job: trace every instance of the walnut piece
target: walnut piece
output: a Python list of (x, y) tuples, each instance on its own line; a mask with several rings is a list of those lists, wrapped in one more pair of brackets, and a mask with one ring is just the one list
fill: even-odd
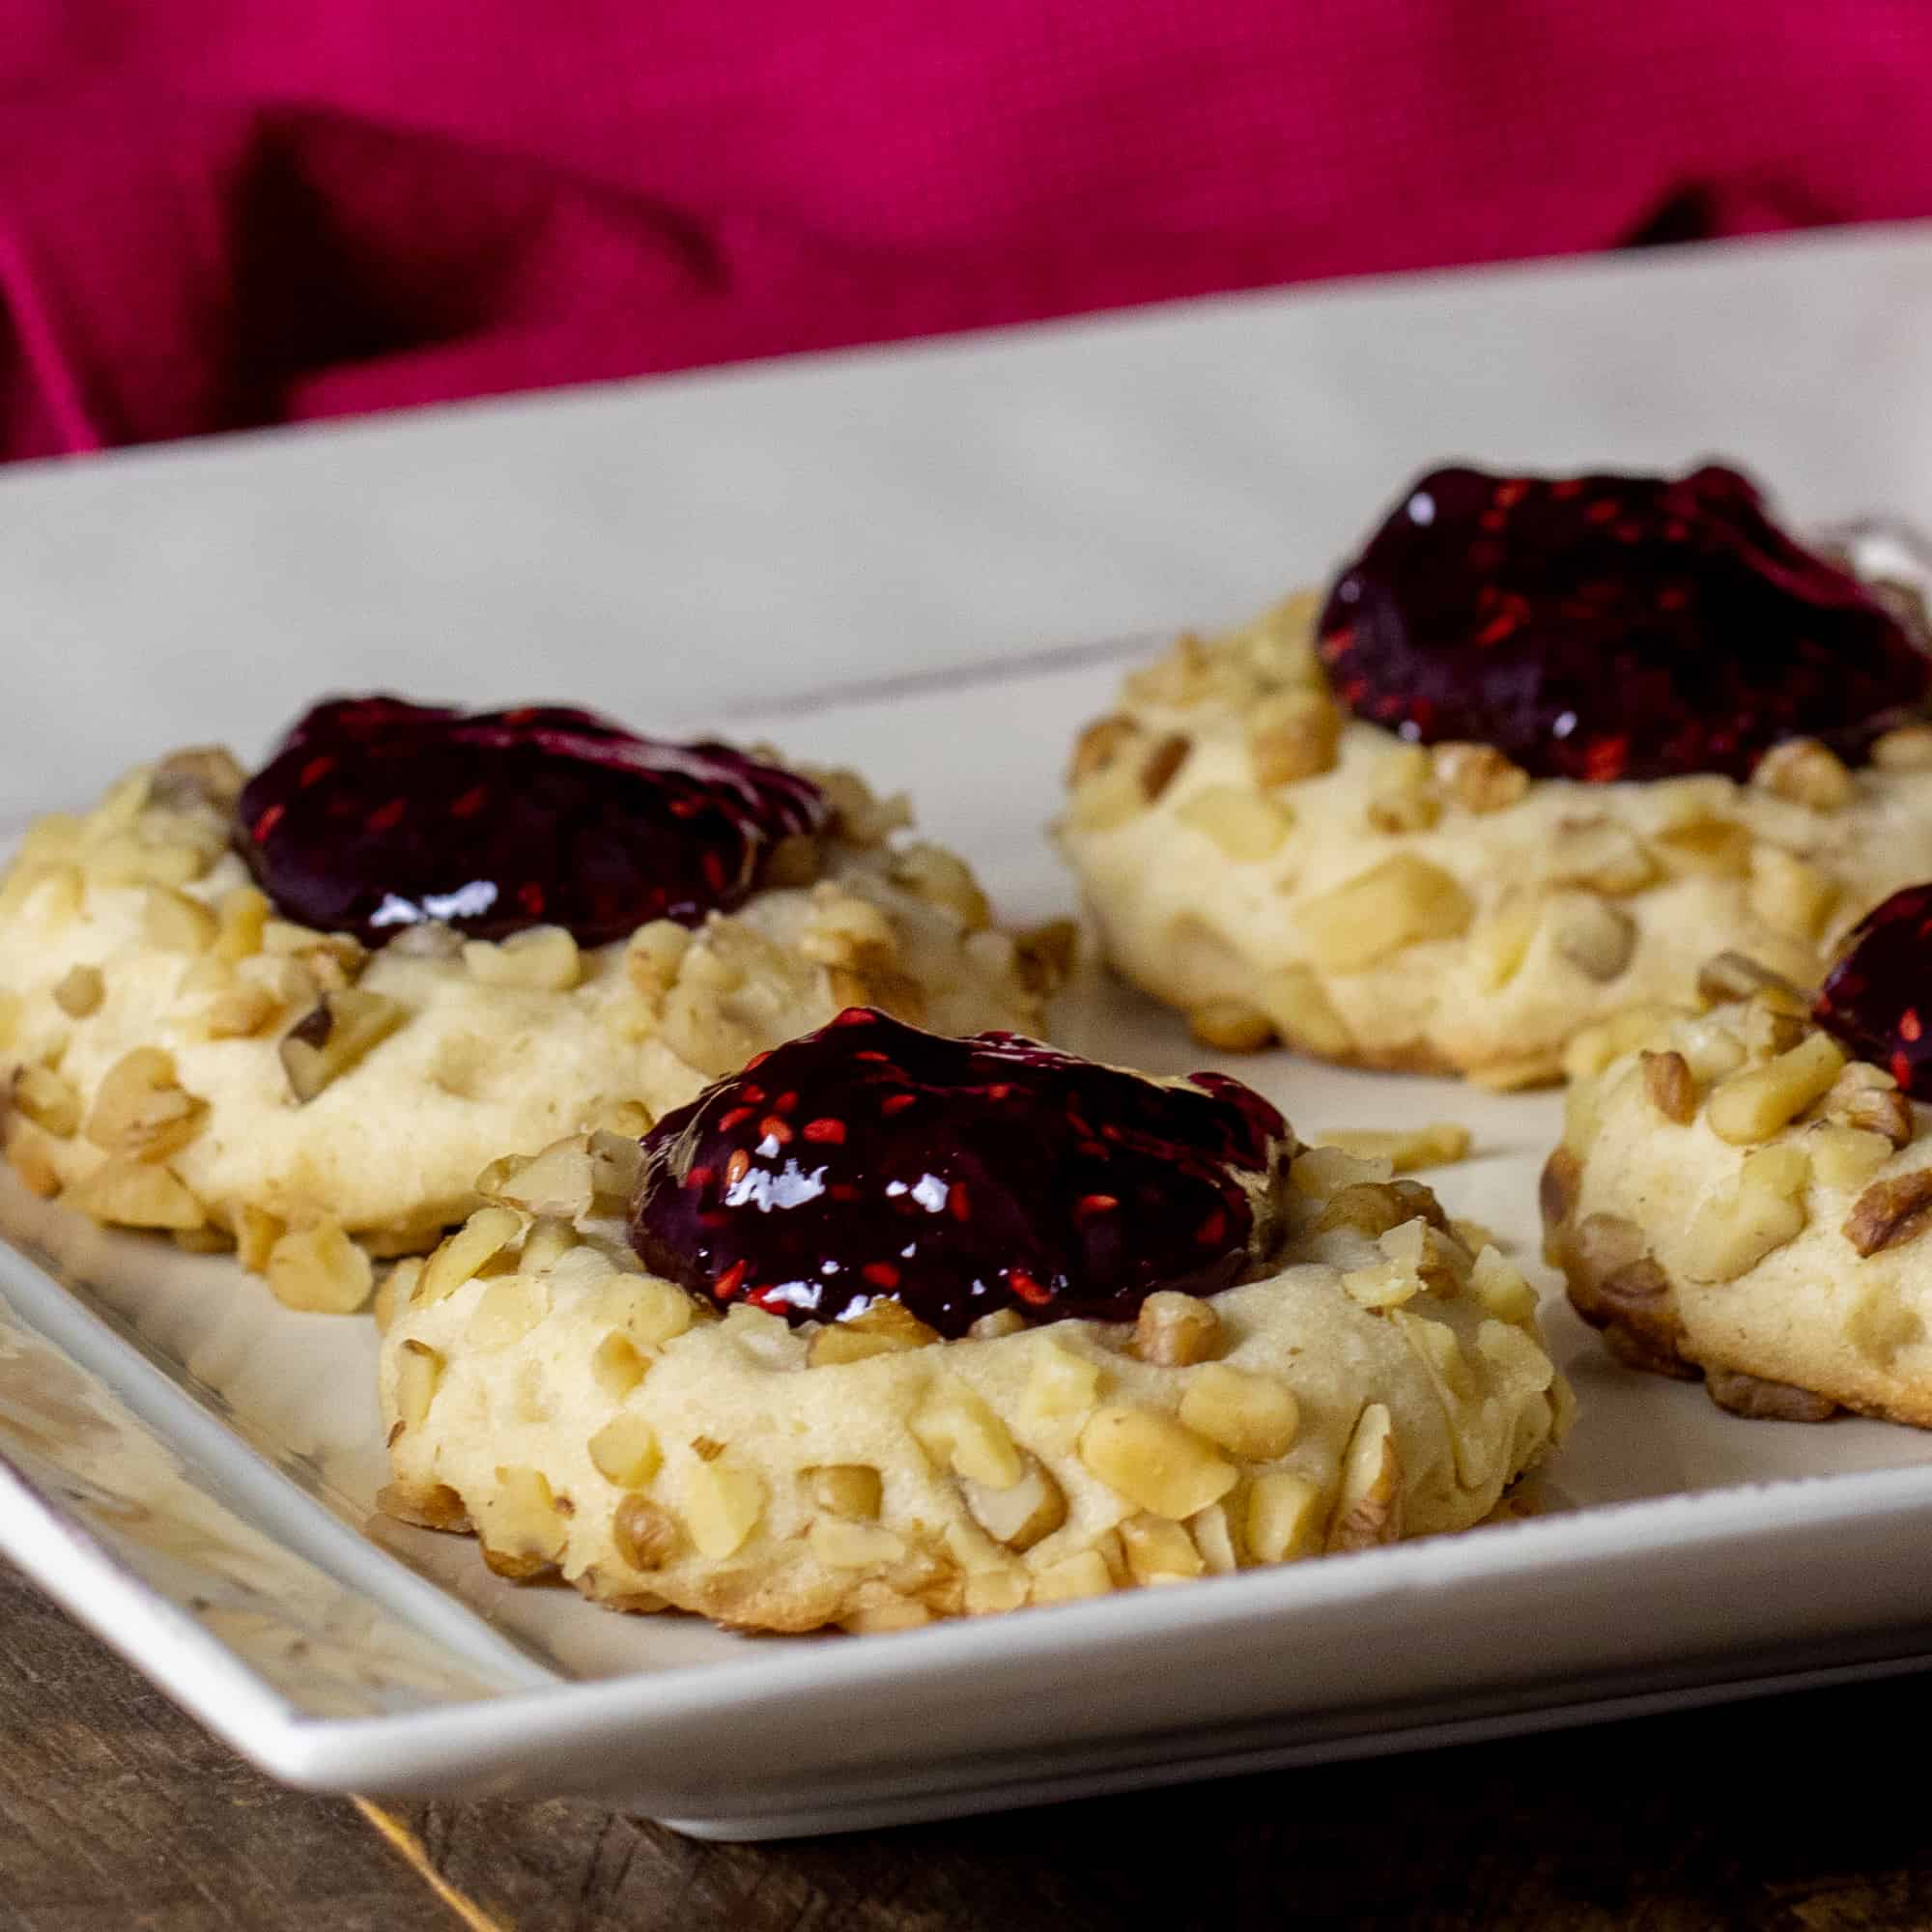
[(1200, 1551), (1183, 1524), (1144, 1512), (1122, 1520), (1120, 1534), (1128, 1571), (1136, 1584), (1146, 1587), (1188, 1579), (1202, 1575), (1205, 1565)]
[(1560, 820), (1547, 843), (1545, 853), (1547, 884), (1578, 888), (1614, 896), (1631, 896), (1653, 885), (1660, 874), (1658, 865), (1640, 838), (1623, 824), (1606, 816)]
[(53, 998), (64, 1012), (75, 1020), (88, 1017), (99, 1009), (104, 996), (104, 981), (99, 967), (79, 963), (68, 971), (53, 988)]
[(1434, 746), (1433, 758), (1435, 777), (1454, 803), (1472, 812), (1482, 814), (1502, 810), (1524, 797), (1530, 782), (1528, 774), (1492, 746), (1450, 740)]
[(1290, 690), (1266, 697), (1253, 708), (1245, 730), (1248, 756), (1257, 783), (1269, 788), (1321, 775), (1333, 768), (1343, 723), (1341, 712), (1324, 693), (1308, 690)]
[(595, 1468), (615, 1487), (635, 1490), (649, 1481), (661, 1465), (662, 1458), (658, 1439), (647, 1419), (636, 1412), (621, 1412), (589, 1438), (586, 1451)]
[(1705, 1384), (1708, 1395), (1718, 1407), (1744, 1418), (1811, 1423), (1826, 1421), (1838, 1411), (1838, 1405), (1829, 1397), (1787, 1383), (1767, 1379), (1737, 1370), (1713, 1368), (1707, 1371)]
[(1794, 1045), (1762, 1064), (1728, 1075), (1712, 1091), (1706, 1116), (1715, 1134), (1737, 1146), (1768, 1140), (1832, 1090), (1847, 1061), (1844, 1051), (1831, 1036), (1820, 1031), (1803, 1037)]
[(473, 1351), (494, 1352), (515, 1346), (538, 1326), (548, 1313), (548, 1299), (544, 1288), (527, 1274), (504, 1274), (489, 1280), (476, 1299), (465, 1325), (465, 1341)]
[(1328, 1553), (1345, 1553), (1397, 1542), (1402, 1530), (1403, 1471), (1389, 1408), (1379, 1403), (1367, 1405), (1358, 1419), (1342, 1461), (1341, 1486), (1325, 1542)]
[(765, 1501), (764, 1481), (753, 1469), (716, 1458), (696, 1462), (688, 1472), (685, 1485), (685, 1519), (693, 1542), (702, 1556), (717, 1562), (730, 1556), (744, 1544), (762, 1518)]
[(1932, 1169), (1921, 1169), (1873, 1182), (1857, 1200), (1843, 1227), (1844, 1234), (1861, 1258), (1916, 1239), (1932, 1227)]
[(1848, 1128), (1883, 1136), (1893, 1150), (1904, 1147), (1913, 1137), (1915, 1122), (1911, 1104), (1889, 1072), (1861, 1061), (1848, 1064), (1821, 1104), (1826, 1117)]
[(1069, 980), (1079, 954), (1079, 929), (1074, 921), (1065, 918), (1050, 920), (1013, 934), (1014, 968), (1021, 984), (1028, 992), (1044, 997), (1056, 992)]
[(812, 1336), (808, 1349), (808, 1365), (816, 1369), (925, 1347), (939, 1341), (938, 1334), (896, 1300), (886, 1298), (876, 1301), (860, 1316), (820, 1326)]
[(1773, 844), (1759, 844), (1752, 852), (1747, 901), (1751, 911), (1775, 930), (1810, 944), (1821, 936), (1839, 899), (1839, 884), (1821, 868)]
[(1399, 1175), (1460, 1162), (1467, 1156), (1472, 1140), (1469, 1130), (1459, 1123), (1440, 1122), (1410, 1128), (1393, 1129), (1336, 1129), (1321, 1136), (1321, 1144), (1366, 1159), (1386, 1158), (1393, 1174)]
[(394, 1481), (380, 1488), (375, 1498), (378, 1508), (393, 1519), (418, 1526), (443, 1531), (461, 1533), (470, 1530), (471, 1522), (460, 1493), (448, 1485), (440, 1483), (419, 1487)]
[(227, 748), (217, 745), (180, 749), (161, 759), (153, 770), (148, 783), (147, 802), (157, 809), (176, 813), (209, 809), (227, 817), (246, 781), (247, 774)]
[(592, 1376), (602, 1393), (611, 1402), (621, 1402), (641, 1382), (648, 1371), (650, 1359), (641, 1354), (628, 1336), (613, 1330), (603, 1338), (591, 1354)]
[(1409, 1218), (1405, 1202), (1393, 1185), (1385, 1182), (1362, 1181), (1342, 1186), (1328, 1197), (1311, 1231), (1319, 1235), (1341, 1229), (1352, 1231), (1370, 1238), (1378, 1238)]
[(1182, 1367), (1206, 1361), (1219, 1350), (1221, 1325), (1219, 1315), (1209, 1300), (1183, 1293), (1164, 1290), (1152, 1293), (1141, 1303), (1130, 1346), (1140, 1360), (1166, 1367)]
[(1248, 1553), (1258, 1564), (1281, 1563), (1313, 1553), (1321, 1542), (1324, 1497), (1318, 1486), (1304, 1478), (1287, 1471), (1266, 1471), (1256, 1478), (1249, 1491), (1245, 1525)]
[(270, 1290), (285, 1306), (300, 1311), (346, 1314), (355, 1312), (368, 1300), (374, 1285), (373, 1266), (367, 1255), (332, 1221), (322, 1221), (311, 1228), (284, 1235), (270, 1251), (264, 1272)]
[(882, 1506), (883, 1485), (879, 1469), (866, 1464), (834, 1464), (815, 1467), (804, 1472), (809, 1491), (817, 1507), (844, 1519), (876, 1520)]
[(317, 1005), (284, 1036), (278, 1050), (294, 1096), (303, 1104), (314, 1099), (335, 1080), (358, 1065), (368, 1053), (396, 1031), (409, 1014), (401, 1004), (380, 994), (348, 987), (324, 993)]
[(1634, 955), (1637, 937), (1636, 922), (1627, 910), (1591, 895), (1574, 895), (1559, 902), (1554, 917), (1553, 943), (1559, 954), (1588, 979), (1606, 984), (1625, 973)]
[(536, 925), (513, 934), (500, 942), (471, 940), (463, 945), (463, 956), (470, 977), (489, 984), (537, 991), (568, 991), (580, 982), (582, 959), (576, 940), (567, 929), (553, 925)]
[(1235, 1455), (1250, 1461), (1271, 1461), (1287, 1453), (1299, 1430), (1299, 1407), (1292, 1389), (1275, 1378), (1232, 1368), (1222, 1363), (1208, 1363), (1188, 1378), (1178, 1411), (1182, 1425)]
[(1430, 830), (1439, 821), (1442, 806), (1428, 753), (1420, 746), (1405, 746), (1384, 755), (1373, 776), (1365, 813), (1372, 828), (1392, 835)]
[(476, 1191), (488, 1199), (533, 1215), (558, 1216), (569, 1220), (589, 1211), (595, 1191), (592, 1155), (585, 1136), (578, 1135), (557, 1139), (533, 1156), (507, 1155), (492, 1163), (476, 1178)]
[(1817, 1179), (1827, 1186), (1846, 1189), (1862, 1187), (1887, 1163), (1894, 1150), (1885, 1135), (1853, 1128), (1826, 1120), (1814, 1123), (1805, 1139)]
[(611, 1523), (612, 1542), (621, 1560), (634, 1569), (647, 1571), (662, 1568), (676, 1555), (684, 1540), (680, 1520), (668, 1509), (638, 1493), (627, 1494), (614, 1508)]
[(1174, 1521), (1190, 1517), (1226, 1494), (1237, 1482), (1237, 1471), (1213, 1446), (1168, 1416), (1152, 1410), (1116, 1405), (1098, 1407), (1082, 1432), (1077, 1447), (1081, 1461), (1097, 1479), (1141, 1509)]
[(967, 863), (948, 849), (923, 841), (913, 841), (893, 855), (889, 871), (894, 882), (920, 898), (952, 913), (964, 932), (983, 931), (991, 923), (991, 905)]
[(143, 942), (156, 950), (194, 955), (208, 952), (213, 945), (220, 929), (216, 915), (209, 906), (169, 887), (153, 887), (147, 894), (143, 914)]
[(1165, 792), (1187, 759), (1191, 750), (1191, 741), (1183, 734), (1170, 733), (1156, 741), (1140, 764), (1138, 778), (1141, 793), (1148, 805), (1156, 802)]
[(423, 1265), (413, 1298), (418, 1305), (433, 1305), (465, 1285), (519, 1234), (522, 1224), (519, 1215), (504, 1207), (487, 1206), (475, 1211), (462, 1227), (442, 1241)]
[(142, 1046), (125, 1055), (104, 1073), (96, 1092), (84, 1130), (87, 1139), (109, 1152), (146, 1161), (163, 1160), (178, 1151), (201, 1131), (208, 1114), (206, 1103), (179, 1087), (173, 1058), (161, 1049)]
[(1071, 1423), (1085, 1417), (1096, 1405), (1101, 1372), (1094, 1362), (1044, 1337), (1032, 1347), (1032, 1360), (1028, 1384), (1021, 1400), (1021, 1419), (1031, 1427)]
[(1027, 1466), (1003, 1421), (978, 1393), (956, 1377), (937, 1378), (908, 1421), (913, 1435), (936, 1461), (962, 1478), (993, 1490), (1008, 1490), (1022, 1482)]
[(1747, 1156), (1736, 1175), (1704, 1198), (1692, 1213), (1686, 1229), (1685, 1245), (1695, 1279), (1727, 1283), (1747, 1272), (1772, 1252), (1796, 1237), (1808, 1223), (1804, 1197), (1810, 1176), (1808, 1156), (1803, 1150), (1787, 1143), (1760, 1147)]
[(1673, 876), (1691, 875), (1742, 878), (1749, 874), (1752, 840), (1746, 827), (1735, 821), (1720, 817), (1697, 818), (1652, 833), (1650, 847)]
[(1787, 996), (1802, 1010), (1806, 1003), (1799, 988), (1789, 980), (1740, 952), (1727, 951), (1711, 957), (1699, 970), (1696, 981), (1697, 995), (1708, 1007), (1747, 999), (1757, 993), (1769, 990)]
[(1076, 785), (1110, 767), (1141, 735), (1140, 726), (1131, 719), (1119, 714), (1096, 719), (1084, 727), (1077, 738), (1066, 777), (1069, 785)]
[(1820, 812), (1837, 811), (1851, 801), (1856, 787), (1842, 760), (1816, 739), (1801, 737), (1781, 741), (1764, 753), (1751, 776), (1751, 784), (1773, 795)]
[(1239, 1000), (1222, 1000), (1190, 1009), (1187, 1016), (1190, 1031), (1198, 1043), (1221, 1052), (1253, 1052), (1264, 1047), (1275, 1037), (1275, 1025), (1268, 1015)]
[(419, 1430), (426, 1421), (444, 1367), (442, 1357), (434, 1350), (413, 1338), (403, 1341), (398, 1356), (395, 1388), (395, 1406), (399, 1424), (406, 1430)]
[(1547, 1159), (1539, 1180), (1539, 1205), (1546, 1227), (1554, 1230), (1567, 1221), (1575, 1207), (1580, 1191), (1581, 1168), (1577, 1154), (1566, 1146), (1558, 1146)]
[(1698, 1104), (1697, 1084), (1683, 1054), (1672, 1050), (1658, 1052), (1645, 1050), (1639, 1055), (1647, 1096), (1660, 1114), (1674, 1123), (1687, 1124), (1694, 1119)]
[(64, 1202), (95, 1219), (110, 1225), (174, 1231), (200, 1229), (208, 1220), (206, 1209), (182, 1180), (163, 1165), (112, 1155), (67, 1190)]
[(73, 1085), (57, 1072), (43, 1065), (29, 1063), (15, 1069), (11, 1086), (11, 1105), (33, 1123), (57, 1139), (69, 1139), (78, 1130), (82, 1116), (81, 1097)]
[(1932, 726), (1916, 724), (1899, 727), (1879, 737), (1871, 748), (1872, 762), (1881, 769), (1890, 771), (1917, 771), (1932, 769)]
[(1028, 1455), (1020, 1481), (1001, 1488), (962, 1477), (960, 1490), (970, 1513), (992, 1539), (1016, 1552), (1023, 1552), (1062, 1526), (1067, 1516), (1066, 1500), (1059, 1483), (1036, 1459)]
[(906, 1553), (906, 1543), (897, 1534), (878, 1526), (833, 1518), (822, 1518), (810, 1523), (807, 1540), (812, 1554), (826, 1567), (838, 1570), (871, 1570), (899, 1561)]
[(1253, 791), (1234, 785), (1210, 785), (1198, 790), (1177, 809), (1176, 819), (1210, 839), (1227, 858), (1238, 863), (1256, 863), (1271, 857), (1280, 847), (1293, 825), (1293, 815), (1285, 806)]
[(1468, 895), (1454, 876), (1411, 852), (1400, 852), (1301, 905), (1296, 918), (1316, 964), (1329, 973), (1359, 972), (1416, 943), (1456, 937), (1467, 928), (1474, 912)]
[(1095, 1548), (1080, 1551), (1043, 1569), (1034, 1578), (1031, 1600), (1036, 1605), (1073, 1601), (1106, 1595), (1114, 1588), (1112, 1574), (1102, 1555)]
[(1352, 1044), (1352, 1033), (1326, 995), (1316, 973), (1305, 964), (1293, 963), (1264, 974), (1256, 988), (1259, 1004), (1285, 1043), (1316, 1057), (1339, 1058), (1347, 1054)]

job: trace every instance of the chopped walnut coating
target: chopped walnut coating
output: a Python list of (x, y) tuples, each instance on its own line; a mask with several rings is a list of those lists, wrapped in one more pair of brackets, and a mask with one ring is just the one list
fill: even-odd
[(1683, 1355), (1684, 1330), (1671, 1284), (1660, 1265), (1648, 1255), (1641, 1231), (1627, 1219), (1595, 1213), (1557, 1236), (1557, 1252), (1567, 1277), (1570, 1299), (1582, 1319), (1601, 1331), (1610, 1351), (1627, 1365), (1682, 1379), (1694, 1379), (1701, 1372)]

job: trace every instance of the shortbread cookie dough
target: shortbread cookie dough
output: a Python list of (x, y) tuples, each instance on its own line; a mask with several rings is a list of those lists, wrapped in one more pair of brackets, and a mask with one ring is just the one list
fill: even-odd
[[(1675, 483), (1628, 478), (1496, 479), (1458, 470), (1424, 479), (1326, 601), (1297, 596), (1251, 626), (1207, 641), (1190, 637), (1126, 681), (1118, 708), (1080, 736), (1060, 839), (1081, 880), (1109, 958), (1128, 979), (1185, 1011), (1203, 1041), (1233, 1050), (1281, 1040), (1320, 1057), (1378, 1068), (1459, 1072), (1502, 1088), (1551, 1080), (1576, 1031), (1631, 1003), (1688, 1001), (1699, 963), (1729, 946), (1809, 981), (1843, 930), (1895, 886), (1932, 872), (1932, 727), (1923, 722), (1927, 663), (1890, 605), (1773, 530), (1742, 479), (1708, 470)], [(1406, 630), (1373, 596), (1378, 548), (1394, 528), (1449, 539), (1466, 524), (1467, 555), (1491, 546), (1446, 616), (1429, 599)], [(1535, 510), (1517, 551), (1490, 533)], [(1581, 602), (1554, 595), (1559, 572)]]
[(1932, 1130), (1886, 1067), (1859, 1059), (1808, 1015), (1805, 997), (1735, 955), (1713, 963), (1704, 983), (1720, 1002), (1702, 1013), (1627, 1015), (1578, 1039), (1565, 1139), (1546, 1167), (1542, 1192), (1549, 1259), (1566, 1273), (1572, 1301), (1619, 1358), (1635, 1367), (1704, 1381), (1714, 1401), (1743, 1415), (1819, 1421), (1841, 1407), (1927, 1428), (1932, 1420)]
[[(353, 1307), (368, 1295), (371, 1255), (423, 1250), (477, 1205), (472, 1179), (487, 1160), (597, 1123), (640, 1128), (754, 1053), (863, 998), (948, 1030), (1036, 1025), (1052, 961), (997, 930), (968, 867), (944, 849), (895, 838), (904, 808), (873, 799), (850, 775), (791, 772), (717, 749), (644, 748), (674, 759), (675, 805), (655, 823), (625, 824), (621, 803), (572, 791), (568, 758), (536, 782), (516, 769), (517, 798), (551, 812), (498, 828), (451, 780), (434, 796), (409, 765), (355, 803), (355, 828), (374, 885), (412, 888), (341, 900), (342, 926), (324, 930), (292, 919), (251, 877), (248, 861), (280, 893), (270, 804), (237, 831), (243, 773), (219, 750), (185, 753), (130, 774), (87, 816), (43, 818), (30, 830), (0, 890), (0, 1072), (8, 1079), (7, 1153), (28, 1184), (112, 1224), (170, 1230), (190, 1246), (232, 1244), (298, 1305)], [(449, 878), (503, 879), (494, 907), (479, 885), (436, 899), (420, 849), (382, 874), (384, 820), (398, 798), (404, 834), (439, 795), (462, 846)], [(680, 875), (677, 828), (756, 779), (795, 815), (718, 821)], [(295, 735), (295, 778), (350, 751)], [(464, 772), (478, 791), (496, 770), (487, 747), (463, 747)], [(314, 892), (328, 886), (309, 823), (300, 855)], [(642, 742), (588, 720), (625, 758)], [(622, 926), (627, 897), (661, 915)]]
[[(565, 1142), (486, 1178), (492, 1203), (426, 1262), (398, 1265), (380, 1371), (393, 1473), (383, 1506), (410, 1522), (476, 1533), (492, 1570), (518, 1578), (558, 1575), (600, 1604), (635, 1611), (675, 1606), (753, 1630), (885, 1630), (1349, 1550), (1477, 1524), (1567, 1423), (1568, 1393), (1536, 1334), (1534, 1292), (1492, 1247), (1471, 1255), (1424, 1186), (1333, 1150), (1301, 1150), (1274, 1111), (1235, 1083), (1152, 1083), (1000, 1037), (909, 1047), (906, 1030), (863, 1009), (712, 1090), (636, 1147), (611, 1135)], [(681, 1276), (642, 1271), (639, 1248)]]

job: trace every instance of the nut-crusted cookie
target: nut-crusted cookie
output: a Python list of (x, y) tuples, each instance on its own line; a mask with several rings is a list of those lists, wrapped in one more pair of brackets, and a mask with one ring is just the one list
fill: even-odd
[[(743, 1628), (884, 1630), (1343, 1551), (1476, 1524), (1566, 1424), (1568, 1394), (1537, 1336), (1534, 1292), (1493, 1249), (1469, 1252), (1425, 1187), (1334, 1150), (1300, 1150), (1272, 1109), (1234, 1084), (1154, 1083), (991, 1036), (944, 1064), (863, 1011), (822, 1031), (815, 1068), (792, 1044), (659, 1125), (640, 1151), (613, 1135), (568, 1141), (487, 1177), (492, 1203), (425, 1263), (398, 1265), (380, 1371), (393, 1476), (383, 1506), (408, 1521), (477, 1534), (491, 1568), (515, 1577), (559, 1575), (597, 1602), (638, 1611), (675, 1605)], [(822, 1077), (832, 1050), (853, 1062), (844, 1080)], [(643, 1271), (640, 1249), (684, 1277)]]
[[(1742, 479), (1712, 470), (1673, 483), (1613, 477), (1529, 483), (1455, 471), (1425, 479), (1385, 526), (1448, 540), (1459, 518), (1502, 558), (1492, 582), (1474, 570), (1449, 618), (1405, 580), (1406, 629), (1374, 596), (1373, 545), (1325, 600), (1298, 595), (1249, 627), (1205, 641), (1191, 636), (1126, 680), (1118, 708), (1080, 736), (1059, 838), (1082, 882), (1110, 959), (1127, 978), (1185, 1011), (1203, 1041), (1235, 1050), (1280, 1039), (1306, 1052), (1365, 1067), (1461, 1072), (1498, 1088), (1553, 1080), (1577, 1030), (1631, 1004), (1687, 1002), (1700, 962), (1732, 947), (1810, 980), (1838, 934), (1898, 884), (1932, 872), (1932, 726), (1923, 722), (1926, 673), (1913, 632), (1876, 594), (1773, 530)], [(1492, 532), (1530, 513), (1572, 517), (1580, 530), (1513, 562)]]
[(1718, 1003), (1702, 1013), (1632, 1012), (1576, 1040), (1565, 1140), (1548, 1161), (1542, 1188), (1548, 1258), (1566, 1273), (1572, 1302), (1620, 1360), (1641, 1369), (1703, 1381), (1719, 1406), (1747, 1416), (1820, 1421), (1841, 1407), (1927, 1428), (1932, 1420), (1932, 1130), (1886, 1068), (1856, 1058), (1808, 1013), (1805, 996), (1749, 961), (1730, 954), (1708, 967), (1704, 988)]
[[(543, 799), (550, 816), (511, 827), (536, 856), (526, 861), (489, 821), (490, 747), (463, 746), (463, 784), (384, 775), (377, 804), (352, 800), (364, 856), (412, 781), (412, 809), (442, 801), (463, 839), (452, 877), (490, 879), (490, 862), (518, 866), (514, 904), (476, 886), (439, 901), (441, 919), (395, 894), (344, 909), (345, 928), (322, 930), (289, 918), (250, 872), (280, 893), (301, 868), (262, 863), (294, 810), (273, 800), (237, 828), (244, 775), (224, 751), (184, 752), (128, 776), (88, 815), (45, 817), (29, 830), (0, 891), (0, 1074), (7, 1078), (6, 1151), (27, 1184), (112, 1224), (170, 1231), (189, 1246), (233, 1246), (296, 1306), (353, 1308), (368, 1297), (372, 1256), (425, 1250), (478, 1204), (472, 1179), (489, 1158), (597, 1123), (640, 1129), (757, 1051), (865, 998), (948, 1030), (1036, 1024), (1052, 959), (998, 931), (969, 868), (946, 850), (897, 838), (903, 803), (876, 800), (850, 774), (791, 772), (715, 748), (648, 748), (598, 720), (570, 726), (628, 759), (663, 754), (683, 789), (632, 841), (633, 877), (597, 837), (623, 817), (623, 800), (571, 792), (568, 765), (504, 774), (517, 800)], [(700, 846), (690, 881), (646, 869), (720, 786), (735, 808), (749, 773), (807, 804), (804, 833), (778, 825)], [(270, 774), (296, 758), (291, 784), (327, 787), (328, 759), (353, 753), (296, 733)], [(545, 918), (540, 858), (554, 849), (572, 860), (562, 909), (587, 935)], [(599, 944), (628, 901), (670, 910)], [(590, 831), (557, 828), (573, 810), (595, 820)], [(313, 838), (298, 854), (314, 878)]]

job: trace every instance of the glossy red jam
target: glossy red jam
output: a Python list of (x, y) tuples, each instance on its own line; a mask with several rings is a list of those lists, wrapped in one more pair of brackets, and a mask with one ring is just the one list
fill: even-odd
[(1869, 914), (1855, 929), (1820, 991), (1814, 1015), (1856, 1057), (1888, 1068), (1905, 1092), (1919, 1099), (1932, 1099), (1932, 883), (1901, 889)]
[(644, 1168), (632, 1218), (632, 1243), (647, 1266), (714, 1305), (743, 1299), (793, 1321), (853, 1318), (884, 1298), (897, 1301), (944, 1336), (960, 1337), (978, 1318), (1009, 1308), (1033, 1324), (1071, 1317), (1130, 1321), (1149, 1293), (1168, 1288), (1207, 1295), (1254, 1275), (1274, 1236), (1274, 1196), (1294, 1144), (1278, 1111), (1237, 1080), (1208, 1072), (1172, 1088), (999, 1032), (960, 1040), (928, 1034), (858, 1007), (815, 1033), (783, 1044), (660, 1122), (644, 1139)]
[(260, 886), (286, 918), (380, 946), (410, 925), (434, 919), (473, 937), (497, 939), (541, 923), (565, 926), (586, 946), (614, 941), (656, 917), (695, 925), (710, 911), (737, 906), (756, 885), (761, 861), (782, 837), (821, 830), (829, 812), (820, 791), (807, 780), (716, 744), (673, 745), (641, 738), (592, 713), (546, 706), (470, 714), (380, 696), (325, 702), (307, 713), (240, 796), (236, 843)]
[(1820, 738), (1849, 761), (1861, 761), (1873, 738), (1924, 707), (1932, 689), (1932, 664), (1876, 595), (1849, 574), (1803, 549), (1768, 520), (1757, 489), (1734, 470), (1708, 466), (1680, 478), (1610, 474), (1559, 478), (1492, 475), (1462, 467), (1422, 475), (1330, 590), (1319, 641), (1337, 695), (1356, 715), (1423, 744), (1464, 739), (1496, 747), (1533, 776), (1598, 781), (1713, 772), (1743, 780), (1771, 744), (1797, 734)]

